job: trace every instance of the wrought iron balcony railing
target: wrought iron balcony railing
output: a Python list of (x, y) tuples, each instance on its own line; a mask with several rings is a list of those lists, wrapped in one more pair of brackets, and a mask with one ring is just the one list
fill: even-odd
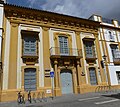
[(86, 58), (96, 58), (96, 54), (86, 54)]
[(93, 54), (86, 54), (86, 60), (90, 62), (94, 62), (97, 58), (95, 53)]
[(50, 55), (53, 56), (77, 56), (82, 57), (82, 50), (81, 49), (67, 48), (53, 47), (51, 47), (50, 50)]

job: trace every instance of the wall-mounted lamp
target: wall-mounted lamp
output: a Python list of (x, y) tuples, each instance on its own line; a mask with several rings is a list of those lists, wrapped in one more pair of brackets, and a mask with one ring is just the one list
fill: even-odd
[(105, 55), (102, 56), (105, 61), (107, 57), (106, 55)]

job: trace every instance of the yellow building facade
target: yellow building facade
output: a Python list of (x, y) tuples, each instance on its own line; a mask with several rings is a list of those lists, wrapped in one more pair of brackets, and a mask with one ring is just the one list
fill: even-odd
[[(42, 96), (43, 93), (45, 97), (52, 96), (52, 86), (54, 89), (54, 96), (60, 96), (64, 94), (74, 93), (79, 94), (90, 92), (95, 92), (96, 88), (101, 85), (107, 85), (106, 81), (106, 77), (104, 73), (104, 70), (101, 65), (102, 56), (100, 48), (99, 40), (98, 35), (98, 30), (101, 23), (85, 19), (69, 16), (50, 12), (38, 10), (6, 4), (4, 4), (3, 32), (2, 38), (2, 63), (0, 87), (1, 87), (0, 94), (0, 101), (13, 101), (17, 99), (17, 92), (22, 91), (27, 99), (27, 91), (31, 91), (33, 97), (37, 98), (38, 96)], [(54, 72), (54, 77), (53, 82), (50, 76), (50, 71)]]

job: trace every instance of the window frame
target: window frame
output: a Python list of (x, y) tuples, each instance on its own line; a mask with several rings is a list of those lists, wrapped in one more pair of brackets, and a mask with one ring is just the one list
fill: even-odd
[[(111, 52), (114, 60), (115, 56), (114, 54), (116, 50), (117, 52), (118, 50), (118, 45), (117, 44), (115, 45), (112, 44), (111, 46), (110, 44)], [(115, 47), (117, 48), (112, 48)]]
[[(38, 32), (34, 32), (34, 31), (24, 31), (24, 30), (21, 31), (21, 35), (22, 35), (22, 57), (38, 57)], [(25, 42), (25, 38), (27, 38), (28, 37), (29, 40), (29, 37), (35, 38), (35, 42), (37, 42), (35, 43), (36, 45), (35, 45), (36, 47), (35, 50), (36, 52), (35, 53), (34, 52), (33, 53), (30, 53), (28, 52), (28, 54), (27, 53), (25, 53), (25, 47), (24, 46), (25, 46), (25, 43), (24, 43)], [(31, 44), (29, 43), (28, 44), (30, 44), (30, 48), (32, 46), (32, 43)], [(34, 54), (33, 53), (34, 53)], [(33, 55), (32, 55), (33, 54)]]
[[(97, 75), (96, 70), (96, 68), (92, 67), (91, 67), (87, 70), (89, 70), (89, 80), (90, 84), (94, 86), (97, 85), (98, 85)], [(94, 69), (94, 78), (92, 73), (92, 77), (91, 79), (91, 74), (90, 74), (92, 70), (90, 72), (90, 69)], [(95, 81), (90, 81), (94, 79), (95, 79)]]
[[(120, 83), (120, 71), (116, 71), (116, 75), (118, 83), (119, 85)], [(118, 79), (118, 75), (119, 73), (119, 77)]]
[[(60, 48), (60, 55), (69, 55), (70, 53), (69, 53), (69, 40), (68, 40), (68, 37), (65, 36), (64, 35), (60, 35), (58, 36), (59, 48)], [(60, 38), (61, 38), (61, 40), (63, 40), (63, 41), (60, 41)], [(62, 48), (60, 42), (62, 43)], [(65, 39), (66, 39), (66, 42), (65, 42)], [(64, 38), (64, 39), (63, 39)], [(66, 44), (65, 44), (66, 43)], [(61, 49), (62, 49), (62, 50)], [(62, 52), (61, 52), (62, 51)]]
[(115, 39), (113, 35), (112, 31), (108, 31), (109, 37), (110, 42), (111, 41), (115, 41)]
[[(24, 89), (25, 91), (34, 91), (37, 90), (37, 69), (36, 68), (26, 68), (24, 69)], [(34, 84), (35, 88), (32, 90), (32, 88), (30, 88), (32, 85), (31, 84), (33, 81), (31, 82), (31, 79), (29, 79), (25, 77), (25, 73), (28, 72), (28, 74), (27, 75), (30, 76), (29, 78), (32, 77), (33, 80), (33, 75), (31, 76), (29, 72), (29, 69), (34, 69), (34, 72), (35, 72), (35, 82), (36, 84)], [(26, 80), (30, 80), (28, 83), (25, 83), (26, 82)], [(26, 86), (29, 86), (29, 89), (28, 88), (26, 88)], [(33, 72), (31, 74), (33, 74)], [(25, 85), (25, 84), (27, 84)], [(28, 71), (27, 70), (28, 70)], [(28, 74), (29, 74), (29, 75)], [(26, 78), (26, 79), (25, 79)], [(31, 82), (31, 83), (30, 82)]]
[[(95, 46), (94, 41), (90, 41), (84, 40), (83, 43), (84, 44), (85, 56), (89, 58), (93, 58), (96, 57)], [(92, 45), (90, 46), (89, 44), (89, 49), (89, 50), (93, 50), (91, 52), (92, 54), (87, 54), (87, 49), (88, 47), (85, 45), (87, 45), (91, 42)], [(90, 53), (90, 52), (89, 52), (89, 53)]]

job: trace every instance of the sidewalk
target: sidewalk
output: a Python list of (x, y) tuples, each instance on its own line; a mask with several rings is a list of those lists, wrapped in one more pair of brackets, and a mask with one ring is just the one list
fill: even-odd
[(32, 100), (32, 103), (28, 102), (30, 101), (25, 101), (25, 104), (18, 104), (17, 101), (7, 102), (0, 102), (0, 107), (33, 107), (35, 105), (41, 105), (39, 104), (43, 105), (43, 104), (51, 101), (53, 99), (49, 98), (46, 98), (42, 99), (38, 99)]
[(32, 103), (29, 103), (27, 100), (25, 104), (18, 104), (17, 101), (9, 102), (0, 102), (0, 107), (31, 107), (36, 106), (43, 107), (43, 106), (48, 104), (51, 103), (58, 103), (71, 102), (75, 101), (81, 98), (92, 97), (94, 97), (104, 95), (108, 95), (117, 94), (120, 92), (106, 92), (102, 93), (93, 93), (79, 94), (71, 94), (65, 95), (58, 97), (54, 97), (53, 101), (52, 98), (37, 99), (33, 100), (32, 99)]

